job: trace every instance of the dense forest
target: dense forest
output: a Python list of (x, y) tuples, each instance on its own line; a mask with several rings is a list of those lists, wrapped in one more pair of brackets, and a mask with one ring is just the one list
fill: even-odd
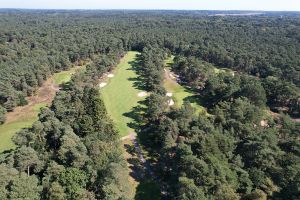
[[(84, 72), (78, 72), (57, 94), (50, 108), (42, 108), (38, 119), (31, 128), (25, 129), (16, 134), (13, 140), (18, 148), (4, 152), (0, 156), (0, 199), (127, 199), (128, 187), (126, 176), (126, 163), (121, 152), (118, 133), (108, 116), (96, 85), (102, 74), (112, 69), (127, 50), (140, 51), (138, 73), (143, 81), (142, 88), (150, 93), (145, 102), (145, 110), (136, 129), (140, 141), (155, 162), (152, 164), (167, 199), (222, 199), (226, 200), (300, 199), (300, 124), (291, 118), (300, 117), (300, 18), (298, 14), (273, 13), (257, 16), (210, 16), (207, 12), (142, 11), (62, 11), (0, 10), (0, 124), (5, 122), (5, 114), (18, 106), (27, 104), (26, 97), (34, 95), (38, 88), (53, 73), (67, 69), (87, 59), (92, 60)], [(171, 55), (175, 56), (172, 71), (180, 76), (180, 83), (197, 93), (195, 101), (206, 108), (206, 114), (200, 114), (187, 102), (180, 108), (169, 108), (163, 83), (164, 60)]]

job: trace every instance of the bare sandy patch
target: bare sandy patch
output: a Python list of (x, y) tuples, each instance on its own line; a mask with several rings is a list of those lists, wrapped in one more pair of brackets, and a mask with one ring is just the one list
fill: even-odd
[(48, 79), (44, 82), (42, 86), (38, 88), (36, 96), (25, 97), (28, 102), (28, 104), (24, 106), (19, 106), (14, 108), (13, 112), (7, 112), (5, 116), (6, 116), (6, 119), (5, 124), (14, 122), (19, 120), (20, 119), (24, 118), (24, 119), (30, 116), (37, 115), (37, 113), (33, 111), (34, 106), (41, 103), (45, 103), (48, 105), (50, 105), (56, 93), (59, 89), (59, 87), (58, 86), (54, 84), (53, 79), (53, 75), (52, 77)]
[(102, 88), (106, 86), (108, 84), (104, 82), (103, 82), (99, 84), (99, 87)]
[(171, 106), (175, 104), (174, 100), (173, 99), (169, 99), (171, 100), (168, 100), (168, 105)]
[(139, 97), (143, 97), (147, 96), (147, 93), (145, 92), (140, 92), (136, 95)]
[(260, 122), (260, 126), (265, 127), (269, 127), (268, 122), (267, 120), (261, 120)]
[(173, 95), (173, 93), (169, 92), (165, 94), (167, 95), (165, 96), (172, 97)]
[(108, 74), (107, 77), (110, 78), (114, 77), (114, 74)]

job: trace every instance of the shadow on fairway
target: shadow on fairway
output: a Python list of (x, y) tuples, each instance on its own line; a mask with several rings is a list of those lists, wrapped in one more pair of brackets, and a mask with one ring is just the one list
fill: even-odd
[(133, 82), (133, 86), (137, 89), (146, 91), (147, 89), (144, 78), (143, 78), (144, 76), (141, 63), (141, 55), (137, 55), (137, 58), (133, 61), (129, 62), (129, 63), (132, 67), (126, 70), (131, 70), (135, 71), (138, 76), (135, 78), (129, 78), (128, 80)]
[(139, 105), (134, 107), (133, 107), (131, 111), (123, 114), (123, 116), (133, 119), (133, 121), (127, 124), (128, 126), (129, 127), (135, 130), (136, 133), (139, 133), (140, 131), (141, 124), (143, 123), (143, 115), (146, 111), (146, 106), (145, 108), (146, 100), (143, 100), (138, 102)]

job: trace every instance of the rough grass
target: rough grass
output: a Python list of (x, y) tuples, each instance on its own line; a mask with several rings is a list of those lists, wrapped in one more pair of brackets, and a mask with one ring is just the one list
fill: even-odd
[[(204, 107), (200, 106), (197, 102), (197, 100), (195, 96), (191, 90), (177, 83), (177, 81), (170, 78), (165, 74), (164, 82), (164, 86), (167, 91), (173, 93), (173, 96), (171, 97), (174, 101), (175, 102), (175, 106), (180, 107), (182, 106), (185, 101), (187, 101), (191, 103), (192, 107), (193, 107), (196, 109), (197, 113), (200, 112), (206, 112)], [(173, 63), (174, 56), (172, 56), (165, 60), (166, 71), (167, 70), (168, 72), (166, 73), (169, 73), (169, 69), (170, 70)]]
[(53, 80), (56, 85), (60, 85), (60, 84), (69, 82), (71, 79), (72, 75), (76, 73), (76, 71), (81, 70), (85, 68), (85, 66), (77, 66), (70, 69), (71, 70), (64, 71), (57, 73), (56, 72), (53, 76)]
[(133, 119), (125, 115), (132, 111), (133, 107), (137, 106), (139, 101), (144, 99), (144, 97), (138, 97), (137, 94), (142, 91), (137, 89), (134, 86), (134, 81), (131, 79), (137, 78), (137, 74), (132, 68), (130, 62), (134, 61), (137, 57), (138, 52), (129, 51), (121, 60), (114, 72), (115, 76), (108, 80), (108, 85), (100, 89), (100, 91), (108, 113), (114, 122), (116, 127), (119, 132), (120, 136), (125, 136), (134, 131), (134, 130), (127, 125), (133, 121)]

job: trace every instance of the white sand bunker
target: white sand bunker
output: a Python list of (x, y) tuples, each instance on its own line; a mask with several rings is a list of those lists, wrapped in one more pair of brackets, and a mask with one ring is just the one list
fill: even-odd
[(172, 97), (173, 95), (173, 93), (169, 92), (165, 94), (167, 95), (165, 96)]
[(114, 77), (114, 74), (109, 74), (106, 76), (110, 78)]
[(171, 100), (168, 100), (168, 105), (171, 106), (175, 104), (174, 100), (173, 99), (169, 99)]
[(103, 82), (99, 84), (99, 87), (102, 88), (106, 86), (108, 84), (104, 82)]
[(139, 97), (143, 97), (147, 95), (147, 93), (145, 92), (141, 92), (136, 95)]

